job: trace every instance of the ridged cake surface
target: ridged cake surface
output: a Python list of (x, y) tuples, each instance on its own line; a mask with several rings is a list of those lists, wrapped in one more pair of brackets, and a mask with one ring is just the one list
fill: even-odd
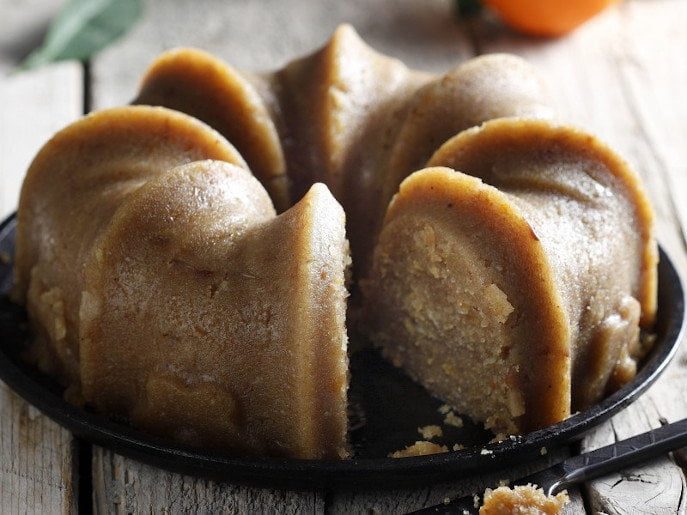
[(135, 425), (180, 442), (230, 453), (335, 459), (346, 455), (347, 332), (366, 335), (389, 360), (453, 407), (497, 432), (525, 432), (558, 422), (632, 378), (644, 351), (639, 329), (650, 329), (656, 313), (656, 252), (651, 209), (637, 177), (615, 153), (589, 134), (556, 121), (544, 82), (533, 68), (516, 56), (491, 55), (475, 58), (440, 76), (416, 71), (367, 47), (351, 27), (341, 26), (323, 48), (268, 74), (242, 72), (198, 49), (176, 49), (161, 55), (146, 72), (133, 105), (92, 114), (61, 131), (39, 152), (27, 175), (19, 205), (15, 297), (26, 306), (34, 329), (33, 360), (66, 383), (68, 397), (107, 413), (128, 417)]

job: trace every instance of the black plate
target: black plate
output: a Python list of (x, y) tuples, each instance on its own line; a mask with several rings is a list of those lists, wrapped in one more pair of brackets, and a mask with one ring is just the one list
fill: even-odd
[[(667, 255), (661, 249), (659, 271), (659, 303), (656, 343), (634, 380), (598, 404), (559, 423), (512, 440), (489, 445), (490, 434), (464, 417), (465, 425), (459, 428), (445, 424), (443, 441), (450, 449), (454, 442), (463, 443), (466, 449), (427, 456), (398, 459), (386, 458), (387, 454), (422, 439), (416, 428), (431, 424), (442, 425), (443, 417), (437, 410), (441, 403), (369, 350), (356, 353), (351, 360), (352, 381), (350, 391), (351, 437), (357, 458), (343, 461), (325, 461), (264, 458), (234, 458), (182, 447), (139, 431), (125, 424), (71, 406), (62, 399), (62, 389), (49, 378), (24, 363), (19, 356), (28, 341), (24, 311), (7, 300), (6, 294), (11, 284), (12, 263), (0, 263), (0, 378), (22, 397), (77, 436), (125, 455), (169, 470), (211, 478), (282, 488), (373, 488), (417, 486), (505, 467), (540, 457), (541, 447), (551, 449), (579, 439), (588, 431), (631, 403), (655, 381), (677, 350), (684, 318), (684, 300), (681, 282)], [(12, 216), (0, 225), (0, 256), (13, 256), (16, 220)]]

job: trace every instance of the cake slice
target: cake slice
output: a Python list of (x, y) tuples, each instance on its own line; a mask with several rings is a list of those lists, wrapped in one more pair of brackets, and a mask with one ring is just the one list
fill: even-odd
[(369, 277), (363, 284), (367, 332), (390, 360), (445, 401), (497, 432), (526, 432), (559, 422), (632, 377), (642, 352), (638, 330), (652, 325), (656, 308), (656, 248), (652, 231), (652, 213), (637, 179), (622, 160), (590, 134), (544, 121), (512, 119), (495, 120), (460, 134), (441, 147), (429, 161), (430, 168), (412, 174), (402, 184), (387, 213)]

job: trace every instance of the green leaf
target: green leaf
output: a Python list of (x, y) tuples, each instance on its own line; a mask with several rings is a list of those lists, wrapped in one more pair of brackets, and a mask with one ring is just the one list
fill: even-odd
[(32, 52), (19, 67), (20, 70), (32, 69), (48, 63), (64, 60), (75, 59), (84, 61), (128, 32), (142, 14), (141, 0), (69, 0), (53, 20), (49, 28), (42, 46)]

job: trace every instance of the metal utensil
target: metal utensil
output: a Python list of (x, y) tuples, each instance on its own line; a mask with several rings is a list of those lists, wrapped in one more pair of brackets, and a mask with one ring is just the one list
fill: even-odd
[[(687, 419), (681, 420), (586, 453), (571, 457), (551, 467), (516, 481), (514, 485), (535, 484), (542, 488), (547, 495), (554, 495), (573, 485), (587, 481), (649, 459), (687, 445)], [(481, 491), (476, 499), (474, 495), (454, 499), (449, 502), (429, 507), (412, 513), (416, 514), (473, 514), (479, 512), (477, 507), (483, 502)]]

